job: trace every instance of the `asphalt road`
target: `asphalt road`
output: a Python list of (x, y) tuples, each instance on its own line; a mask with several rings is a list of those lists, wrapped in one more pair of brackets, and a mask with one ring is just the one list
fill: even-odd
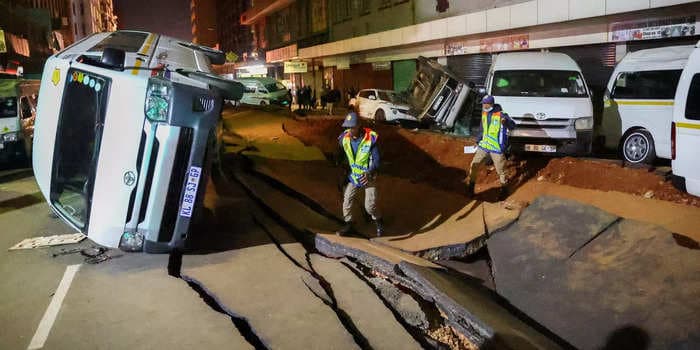
[(96, 265), (86, 264), (80, 253), (53, 257), (53, 253), (69, 248), (93, 246), (89, 239), (75, 245), (8, 252), (9, 247), (27, 237), (74, 233), (71, 228), (52, 216), (28, 169), (0, 171), (0, 248), (0, 267), (3, 277), (0, 290), (0, 349), (44, 348), (49, 349), (192, 349), (242, 349), (249, 348), (294, 349), (421, 348), (419, 344), (380, 299), (375, 291), (349, 267), (339, 261), (312, 254), (288, 232), (269, 217), (234, 183), (220, 178), (209, 186), (206, 202), (209, 214), (205, 223), (197, 228), (193, 242), (197, 252), (180, 257), (109, 251), (115, 258)]

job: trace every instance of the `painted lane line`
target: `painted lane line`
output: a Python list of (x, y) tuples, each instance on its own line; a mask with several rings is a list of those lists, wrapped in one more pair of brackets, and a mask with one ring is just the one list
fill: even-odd
[(29, 350), (41, 349), (44, 345), (55, 321), (64, 299), (75, 276), (81, 265), (77, 264), (68, 266), (48, 307), (40, 322), (38, 327), (28, 347)]

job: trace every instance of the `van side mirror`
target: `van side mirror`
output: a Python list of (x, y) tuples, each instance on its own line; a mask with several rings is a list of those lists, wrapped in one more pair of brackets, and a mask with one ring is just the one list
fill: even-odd
[(486, 94), (486, 89), (482, 87), (483, 88), (479, 88), (478, 91), (478, 93), (484, 95)]
[(108, 67), (117, 69), (122, 70), (124, 69), (125, 55), (125, 51), (120, 49), (112, 48), (104, 48), (100, 61), (101, 64)]
[(376, 100), (378, 98), (374, 95), (370, 95), (369, 94), (368, 99), (372, 100)]

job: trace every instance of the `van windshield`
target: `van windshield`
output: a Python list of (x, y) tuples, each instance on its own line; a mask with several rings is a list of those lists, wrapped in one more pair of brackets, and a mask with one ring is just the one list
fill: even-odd
[(575, 71), (535, 70), (504, 70), (495, 72), (492, 83), (492, 95), (497, 96), (566, 97), (588, 97), (588, 93), (585, 86), (583, 78), (579, 72)]
[(267, 91), (271, 93), (274, 92), (276, 92), (282, 90), (286, 90), (286, 87), (282, 84), (278, 82), (274, 83), (266, 84), (264, 85)]
[(105, 117), (105, 113), (108, 94), (109, 81), (105, 78), (75, 70), (69, 71), (60, 112), (56, 136), (51, 182), (50, 197), (51, 203), (71, 222), (82, 231), (87, 227), (95, 175)]
[(17, 97), (0, 97), (0, 118), (17, 117)]

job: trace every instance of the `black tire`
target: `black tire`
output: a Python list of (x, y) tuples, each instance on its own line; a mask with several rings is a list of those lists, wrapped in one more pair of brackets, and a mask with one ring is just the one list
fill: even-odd
[(267, 104), (264, 100), (260, 102), (260, 106), (266, 106)]
[(654, 141), (650, 133), (644, 129), (636, 129), (626, 133), (621, 142), (620, 151), (622, 159), (627, 163), (633, 165), (652, 164), (656, 158), (654, 143)]
[(383, 109), (379, 109), (375, 112), (374, 116), (374, 120), (377, 122), (385, 122), (386, 120), (386, 118), (385, 113)]

